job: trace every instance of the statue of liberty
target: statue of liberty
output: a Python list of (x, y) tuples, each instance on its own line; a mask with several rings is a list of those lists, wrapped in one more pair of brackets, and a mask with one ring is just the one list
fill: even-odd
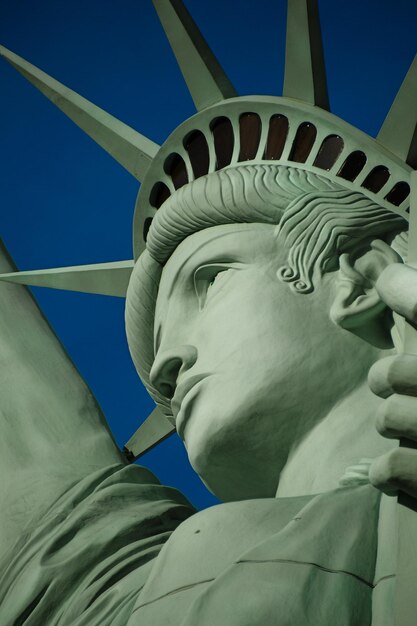
[[(197, 114), (183, 122), (160, 147), (3, 47), (0, 54), (141, 182), (133, 226), (134, 257), (132, 261), (19, 273), (2, 250), (0, 337), (3, 355), (1, 417), (0, 624), (47, 626), (213, 626), (297, 625), (384, 626), (393, 625), (397, 574), (397, 493), (414, 509), (417, 495), (417, 358), (408, 339), (416, 322), (417, 275), (413, 267), (413, 227), (408, 250), (408, 220), (413, 225), (415, 203), (417, 63), (413, 63), (376, 140), (330, 114), (316, 1), (289, 0), (283, 97), (238, 95), (180, 0), (153, 0), (197, 108)], [(101, 411), (24, 285), (28, 284), (126, 296), (126, 329), (133, 362), (157, 407), (122, 451), (117, 448)], [(176, 489), (162, 486), (150, 471), (130, 462), (175, 430), (183, 441), (194, 470), (222, 503), (198, 513)], [(411, 607), (402, 607), (403, 621), (395, 623), (408, 626)], [(413, 537), (406, 536), (413, 557)]]

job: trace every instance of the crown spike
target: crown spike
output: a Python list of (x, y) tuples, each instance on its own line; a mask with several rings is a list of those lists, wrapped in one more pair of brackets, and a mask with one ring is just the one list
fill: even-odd
[(125, 445), (124, 448), (125, 453), (129, 460), (134, 461), (162, 441), (175, 432), (175, 426), (165, 416), (157, 406), (136, 431)]
[(416, 55), (398, 92), (386, 118), (377, 136), (377, 141), (400, 158), (408, 163), (413, 167), (417, 167), (417, 56)]
[(318, 106), (329, 111), (329, 103), (320, 25), (317, 0), (288, 0), (285, 66), (283, 96), (298, 99)]
[(98, 144), (103, 148), (119, 163), (124, 167), (136, 178), (141, 181), (144, 177), (151, 162), (158, 150), (159, 146), (111, 115), (60, 83), (17, 55), (0, 45), (0, 54), (18, 71), (37, 88)]
[(185, 80), (197, 110), (201, 110), (220, 101), (237, 95), (231, 83), (190, 15), (181, 0), (152, 0)]
[(121, 297), (125, 297), (129, 280), (134, 264), (133, 260), (68, 267), (0, 274), (0, 280), (3, 281), (33, 286), (44, 287), (73, 291)]

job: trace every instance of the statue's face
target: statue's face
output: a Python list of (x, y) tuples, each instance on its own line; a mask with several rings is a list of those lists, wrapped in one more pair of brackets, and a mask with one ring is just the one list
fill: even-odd
[(314, 293), (307, 295), (294, 294), (276, 275), (277, 270), (285, 261), (286, 252), (278, 247), (272, 224), (234, 224), (213, 227), (192, 235), (182, 242), (164, 267), (156, 306), (155, 327), (156, 356), (150, 379), (168, 397), (173, 394), (172, 407), (178, 433), (184, 442), (192, 465), (208, 486), (224, 500), (274, 495), (281, 471), (292, 448), (328, 410), (355, 378), (353, 363), (358, 361), (345, 343), (348, 333), (333, 325), (328, 316), (333, 286), (333, 275), (326, 275)]

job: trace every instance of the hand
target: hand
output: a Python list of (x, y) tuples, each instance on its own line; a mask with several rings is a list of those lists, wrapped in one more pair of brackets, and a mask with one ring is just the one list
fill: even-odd
[[(369, 384), (372, 391), (384, 400), (377, 415), (376, 426), (379, 433), (386, 438), (407, 439), (407, 447), (396, 447), (386, 454), (374, 460), (370, 467), (369, 478), (373, 485), (384, 492), (392, 495), (400, 490), (417, 499), (417, 445), (417, 356), (410, 354), (400, 354), (379, 360), (373, 365), (369, 373)], [(381, 298), (392, 310), (413, 323), (417, 323), (417, 270), (403, 264), (395, 264), (387, 267), (381, 274), (376, 286)]]

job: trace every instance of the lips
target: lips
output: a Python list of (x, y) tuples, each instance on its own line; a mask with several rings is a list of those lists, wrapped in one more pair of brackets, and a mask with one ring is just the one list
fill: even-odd
[(176, 421), (182, 405), (188, 393), (202, 380), (207, 377), (207, 374), (202, 374), (198, 375), (194, 375), (187, 379), (182, 381), (177, 387), (173, 397), (171, 401), (171, 407), (172, 411), (175, 421)]

